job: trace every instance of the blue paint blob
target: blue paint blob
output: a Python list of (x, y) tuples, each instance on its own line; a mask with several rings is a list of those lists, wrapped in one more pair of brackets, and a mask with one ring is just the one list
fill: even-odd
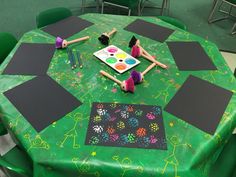
[(126, 63), (130, 65), (132, 65), (136, 63), (136, 61), (134, 59), (130, 58), (129, 58), (125, 60), (125, 64)]

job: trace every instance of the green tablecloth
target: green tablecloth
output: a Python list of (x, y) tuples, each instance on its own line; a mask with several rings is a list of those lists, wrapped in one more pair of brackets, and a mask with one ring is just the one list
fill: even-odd
[[(124, 80), (129, 76), (129, 72), (120, 75), (92, 55), (94, 51), (104, 48), (97, 39), (104, 31), (110, 31), (113, 26), (119, 31), (111, 41), (115, 45), (129, 53), (128, 42), (133, 34), (122, 29), (138, 17), (133, 17), (92, 14), (88, 14), (80, 16), (96, 24), (73, 36), (69, 39), (88, 35), (92, 38), (82, 44), (74, 45), (73, 49), (81, 51), (84, 68), (72, 71), (65, 50), (57, 50), (49, 67), (48, 74), (82, 102), (82, 105), (38, 134), (2, 93), (34, 77), (28, 76), (0, 75), (0, 103), (4, 122), (34, 161), (34, 177), (41, 177), (45, 176), (50, 177), (78, 176), (83, 177), (93, 176), (99, 177), (157, 177), (161, 176), (170, 177), (194, 177), (207, 176), (210, 167), (215, 161), (236, 125), (236, 80), (218, 50), (216, 45), (197, 36), (176, 28), (156, 18), (144, 17), (139, 17), (148, 21), (177, 30), (166, 41), (199, 41), (212, 59), (218, 70), (212, 71), (197, 71), (191, 72), (178, 70), (165, 42), (159, 43), (141, 36), (136, 35), (141, 41), (143, 46), (161, 61), (169, 66), (168, 71), (157, 68), (149, 72), (144, 83), (136, 87), (135, 94), (122, 92), (118, 85), (100, 75), (98, 71), (102, 69), (117, 76), (120, 80)], [(136, 104), (158, 105), (164, 107), (174, 95), (190, 74), (196, 76), (234, 92), (233, 96), (214, 135), (210, 135), (187, 123), (168, 113), (163, 111), (164, 122), (167, 139), (168, 150), (160, 150), (94, 146), (84, 145), (92, 102), (112, 102)], [(41, 43), (54, 43), (55, 38), (38, 29), (26, 33), (12, 52), (0, 67), (0, 74), (9, 62), (20, 43), (24, 42)], [(135, 68), (141, 72), (151, 63), (141, 58), (141, 64)]]

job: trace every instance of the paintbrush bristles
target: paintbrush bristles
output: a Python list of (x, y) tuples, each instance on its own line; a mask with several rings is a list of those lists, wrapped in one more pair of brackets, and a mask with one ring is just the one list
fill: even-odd
[(140, 72), (133, 70), (131, 73), (131, 77), (133, 78), (134, 84), (138, 84), (138, 83), (142, 82), (142, 74)]
[(141, 83), (144, 79), (144, 75), (148, 72), (157, 65), (154, 63), (153, 63), (147, 67), (142, 73), (134, 70), (132, 71), (130, 76), (132, 77), (135, 84), (137, 84)]
[(136, 46), (136, 43), (138, 39), (134, 36), (133, 36), (129, 42), (129, 47), (132, 48), (135, 44)]
[(135, 58), (139, 57), (141, 54), (141, 50), (138, 46), (134, 45), (131, 50), (131, 56), (133, 56)]
[(116, 32), (118, 31), (114, 28), (113, 29), (111, 32), (107, 33), (103, 33), (98, 39), (103, 45), (108, 45), (109, 43), (109, 42), (111, 35), (112, 35)]
[(134, 82), (132, 77), (128, 78), (127, 80), (123, 81), (123, 85), (121, 85), (121, 86), (124, 91), (128, 91), (134, 93), (135, 89)]
[(55, 47), (57, 48), (61, 48), (62, 47), (63, 39), (59, 37), (56, 38)]
[(97, 39), (104, 45), (108, 45), (109, 43), (109, 37), (107, 35), (103, 34)]

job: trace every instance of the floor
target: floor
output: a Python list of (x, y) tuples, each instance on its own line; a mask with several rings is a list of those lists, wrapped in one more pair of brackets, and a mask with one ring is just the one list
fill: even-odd
[(228, 65), (232, 71), (233, 73), (236, 68), (236, 54), (235, 53), (221, 52), (222, 55), (225, 59)]
[(0, 171), (0, 177), (6, 177), (1, 170)]
[[(3, 155), (5, 154), (11, 149), (15, 146), (15, 144), (11, 138), (9, 134), (2, 136), (0, 136), (0, 155), (4, 156)], [(0, 177), (6, 177), (1, 170), (0, 168)]]

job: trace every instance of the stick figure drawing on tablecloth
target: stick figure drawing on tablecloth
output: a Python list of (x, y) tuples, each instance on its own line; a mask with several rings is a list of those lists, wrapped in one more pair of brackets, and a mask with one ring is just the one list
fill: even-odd
[(164, 159), (165, 163), (165, 165), (162, 171), (162, 174), (164, 174), (166, 170), (167, 166), (172, 165), (174, 168), (175, 176), (173, 177), (181, 177), (177, 175), (179, 162), (178, 161), (176, 157), (176, 148), (179, 146), (185, 146), (190, 147), (190, 145), (186, 143), (182, 143), (181, 145), (179, 138), (176, 136), (172, 136), (169, 141), (172, 146), (173, 146), (173, 150), (171, 154), (166, 158)]
[(138, 174), (141, 174), (143, 171), (143, 167), (139, 165), (140, 166), (135, 166), (129, 157), (125, 157), (122, 159), (123, 158), (119, 159), (121, 158), (117, 155), (115, 156), (113, 156), (112, 159), (116, 161), (119, 165), (122, 170), (122, 174), (121, 172), (120, 177), (125, 177), (126, 173), (127, 172), (131, 170), (134, 170), (138, 172)]
[[(69, 139), (72, 139), (73, 141), (73, 148), (76, 149), (80, 147), (81, 146), (77, 143), (76, 142), (78, 134), (77, 129), (78, 131), (78, 127), (77, 127), (79, 123), (80, 122), (84, 120), (86, 118), (82, 118), (82, 115), (80, 114), (76, 114), (73, 119), (74, 119), (75, 122), (72, 128), (65, 133), (64, 136), (63, 140), (57, 144), (61, 147), (64, 147), (65, 142)], [(68, 117), (72, 118), (71, 116)]]

